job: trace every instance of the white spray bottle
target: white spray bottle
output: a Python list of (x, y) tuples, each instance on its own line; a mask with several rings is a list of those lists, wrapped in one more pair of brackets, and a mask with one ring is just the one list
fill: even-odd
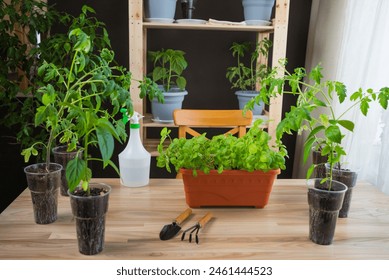
[(130, 119), (130, 135), (128, 143), (126, 147), (119, 155), (119, 165), (121, 181), (121, 184), (127, 187), (139, 187), (144, 186), (149, 184), (151, 154), (147, 152), (142, 143), (140, 137), (140, 128), (139, 119), (143, 117), (139, 113), (135, 112), (129, 119), (128, 117), (126, 109), (122, 108), (121, 111), (123, 114), (123, 122), (126, 124)]

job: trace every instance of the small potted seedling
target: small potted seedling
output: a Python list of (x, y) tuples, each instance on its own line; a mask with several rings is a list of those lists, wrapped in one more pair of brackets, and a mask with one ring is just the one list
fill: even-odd
[(173, 122), (173, 111), (176, 109), (181, 109), (184, 98), (188, 93), (185, 89), (186, 85), (186, 80), (182, 74), (188, 65), (183, 50), (163, 49), (158, 51), (149, 51), (148, 54), (149, 59), (153, 64), (153, 69), (150, 74), (152, 81), (158, 84), (163, 96), (159, 95), (155, 97), (150, 95), (149, 96), (151, 103), (151, 111), (153, 116), (153, 120), (157, 122), (162, 122), (166, 123)]
[[(259, 56), (266, 57), (272, 44), (271, 40), (265, 39), (256, 44), (253, 44), (249, 42), (238, 43), (234, 42), (230, 49), (234, 58), (235, 56), (237, 60), (236, 66), (228, 67), (227, 70), (226, 76), (233, 88), (237, 89), (236, 93), (239, 103), (239, 109), (244, 109), (246, 103), (259, 95), (258, 86), (260, 82), (268, 73), (268, 68), (266, 64), (259, 63)], [(254, 115), (262, 115), (264, 107), (264, 102), (257, 102), (252, 109)], [(247, 54), (249, 55), (249, 62), (245, 63), (244, 59)]]
[[(325, 174), (320, 178), (309, 179), (308, 199), (310, 207), (310, 231), (309, 236), (312, 241), (318, 244), (327, 245), (332, 243), (337, 219), (345, 198), (349, 207), (349, 199), (356, 180), (356, 173), (349, 170), (343, 170), (341, 165), (342, 159), (346, 154), (342, 141), (345, 135), (345, 131), (353, 132), (355, 124), (347, 118), (347, 114), (353, 107), (358, 107), (363, 115), (367, 115), (370, 102), (379, 102), (382, 108), (387, 109), (389, 97), (389, 87), (384, 87), (377, 91), (370, 89), (365, 90), (360, 89), (348, 96), (346, 85), (338, 81), (323, 81), (322, 69), (320, 65), (313, 68), (308, 74), (304, 68), (297, 68), (291, 73), (285, 69), (286, 62), (282, 61), (280, 69), (274, 69), (262, 83), (262, 88), (268, 95), (287, 94), (297, 95), (297, 105), (292, 106), (278, 125), (276, 130), (277, 140), (281, 141), (283, 135), (287, 133), (307, 131), (308, 135), (304, 143), (304, 162), (308, 159), (313, 149), (320, 151), (320, 155), (326, 158), (327, 162), (311, 165), (307, 173), (307, 178), (310, 178), (315, 169), (319, 165), (327, 165)], [(348, 101), (341, 111), (335, 110), (336, 106), (345, 102)], [(277, 75), (279, 70), (286, 74), (282, 76)], [(286, 84), (291, 90), (283, 88)]]
[[(106, 48), (92, 53), (92, 38), (79, 28), (74, 28), (69, 33), (71, 44), (69, 49), (71, 59), (69, 65), (58, 66), (52, 63), (46, 62), (39, 68), (40, 75), (44, 75), (46, 84), (39, 89), (42, 94), (42, 104), (37, 110), (35, 117), (36, 125), (44, 124), (46, 128), (50, 133), (50, 137), (46, 145), (47, 153), (47, 162), (50, 162), (50, 147), (55, 139), (59, 139), (59, 143), (67, 143), (70, 151), (75, 149), (79, 144), (81, 156), (77, 156), (67, 164), (66, 175), (72, 209), (76, 221), (79, 250), (82, 254), (92, 255), (101, 252), (104, 246), (105, 214), (108, 208), (108, 199), (112, 188), (105, 184), (94, 185), (91, 181), (92, 177), (92, 171), (88, 164), (92, 161), (102, 162), (104, 168), (109, 165), (119, 173), (118, 169), (111, 160), (114, 148), (115, 139), (119, 142), (123, 142), (127, 138), (124, 125), (120, 118), (116, 119), (121, 107), (126, 107), (127, 111), (132, 112), (132, 103), (129, 92), (132, 79), (130, 72), (114, 63), (114, 52)], [(148, 86), (155, 85), (146, 77), (140, 84), (141, 90), (147, 90)], [(36, 143), (22, 153), (26, 156), (37, 153), (35, 146), (42, 143)], [(92, 147), (97, 147), (100, 153), (100, 157), (91, 157), (90, 152)], [(104, 102), (110, 102), (110, 106), (104, 106)]]

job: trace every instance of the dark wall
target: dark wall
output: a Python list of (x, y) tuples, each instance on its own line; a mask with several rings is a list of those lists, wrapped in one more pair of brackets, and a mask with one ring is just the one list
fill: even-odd
[[(235, 64), (228, 47), (235, 41), (242, 41), (255, 40), (255, 33), (249, 32), (205, 31), (175, 30), (148, 30), (148, 50), (156, 50), (162, 48), (173, 48), (185, 50), (189, 66), (185, 73), (188, 83), (187, 88), (189, 95), (184, 99), (183, 108), (225, 109), (237, 108), (238, 103), (228, 81), (225, 77), (226, 68)], [(116, 60), (121, 64), (128, 67), (128, 1), (116, 0), (112, 1), (98, 0), (69, 0), (65, 1), (55, 0), (49, 0), (49, 4), (55, 4), (58, 10), (65, 11), (74, 15), (78, 15), (83, 4), (87, 4), (95, 9), (97, 18), (106, 23), (111, 40), (112, 46), (116, 54)], [(287, 50), (288, 66), (289, 70), (304, 65), (311, 4), (311, 0), (291, 0)], [(20, 147), (8, 144), (8, 139), (1, 137), (0, 156), (1, 177), (4, 183), (2, 195), (0, 199), (0, 212), (25, 188), (23, 168), (24, 164), (20, 155)], [(195, 11), (194, 18), (207, 19), (211, 18), (220, 20), (243, 21), (243, 9), (239, 0), (215, 0), (209, 1), (199, 0)], [(290, 157), (287, 161), (287, 170), (283, 171), (279, 178), (291, 178), (293, 169), (293, 161), (295, 142), (295, 135), (285, 139)], [(98, 163), (92, 166), (95, 177), (117, 177), (110, 167), (103, 171)], [(155, 167), (155, 159), (152, 160), (151, 177), (174, 177), (174, 174), (168, 174), (163, 170)], [(283, 108), (285, 112), (296, 101), (293, 97), (285, 96)], [(124, 145), (117, 144), (112, 161), (117, 162), (117, 154), (124, 149)], [(9, 135), (4, 128), (0, 128), (1, 136)], [(176, 18), (181, 18), (181, 12), (178, 5)]]
[[(288, 29), (287, 50), (286, 56), (288, 60), (287, 70), (291, 72), (296, 67), (305, 67), (305, 57), (307, 44), (309, 25), (312, 0), (291, 0)], [(289, 153), (289, 158), (286, 163), (287, 168), (278, 178), (292, 178), (296, 139), (296, 135), (287, 135), (289, 136), (284, 136), (283, 141), (286, 145)], [(290, 95), (285, 95), (283, 98), (283, 117), (285, 112), (289, 111), (290, 106), (295, 104), (297, 97)]]
[[(1, 188), (0, 203), (0, 213), (25, 189), (26, 185), (26, 181), (23, 169), (24, 165), (23, 158), (20, 153), (21, 153), (20, 145), (16, 144), (13, 138), (12, 139), (13, 132), (5, 128), (0, 126), (0, 177), (2, 182), (0, 188)], [(0, 117), (3, 117), (3, 112), (0, 112)]]

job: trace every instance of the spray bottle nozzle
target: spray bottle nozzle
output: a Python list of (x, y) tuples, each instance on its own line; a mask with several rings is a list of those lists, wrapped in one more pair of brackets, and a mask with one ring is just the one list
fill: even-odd
[(124, 123), (125, 125), (130, 119), (131, 123), (131, 127), (134, 128), (138, 128), (140, 127), (139, 122), (140, 119), (144, 117), (145, 116), (143, 116), (137, 112), (133, 112), (133, 114), (129, 117), (128, 113), (126, 108), (121, 108), (120, 111), (122, 114), (123, 115), (122, 120)]

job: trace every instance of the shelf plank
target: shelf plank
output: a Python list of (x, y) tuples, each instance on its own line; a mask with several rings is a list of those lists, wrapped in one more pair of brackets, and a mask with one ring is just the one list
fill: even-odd
[(274, 30), (274, 26), (266, 26), (244, 25), (233, 25), (206, 23), (208, 24), (193, 24), (179, 23), (181, 24), (173, 23), (163, 23), (147, 22), (143, 22), (143, 27), (147, 29), (175, 29), (198, 30), (205, 30), (238, 31), (242, 31), (272, 33)]
[(173, 122), (169, 123), (155, 122), (152, 120), (152, 115), (150, 114), (145, 114), (145, 117), (143, 119), (143, 127), (161, 127), (159, 128), (168, 127), (177, 127)]

